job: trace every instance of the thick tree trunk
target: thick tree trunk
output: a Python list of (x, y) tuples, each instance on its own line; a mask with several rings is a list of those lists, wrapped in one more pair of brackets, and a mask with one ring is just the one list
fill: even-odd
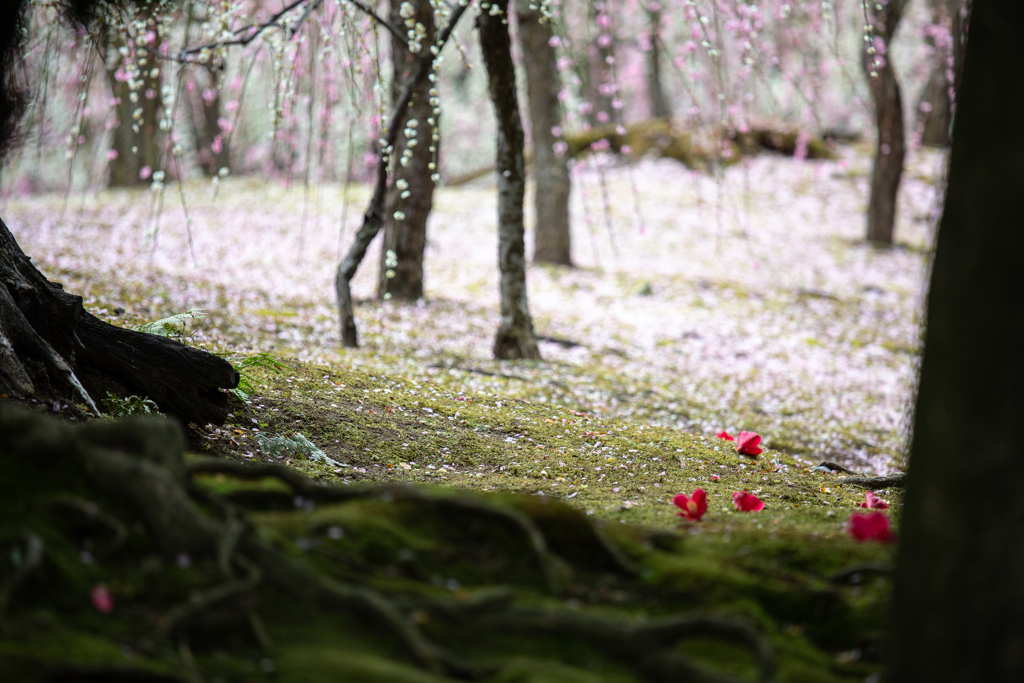
[(483, 57), (487, 69), (489, 90), (498, 123), (497, 144), (499, 261), (502, 320), (494, 343), (494, 356), (498, 359), (540, 358), (527, 300), (523, 210), (525, 186), (524, 138), (516, 90), (515, 73), (507, 24), (508, 0), (496, 0), (490, 4), (498, 9), (498, 13), (483, 12), (477, 21)]
[(1024, 354), (1024, 308), (1019, 271), (1020, 254), (1024, 253), (1024, 131), (1018, 118), (1024, 109), (1024, 73), (1020, 68), (1019, 32), (1024, 23), (1024, 4), (1016, 0), (975, 0), (962, 82), (958, 90), (946, 203), (939, 229), (928, 302), (926, 331), (895, 587), (888, 681), (980, 681), (1006, 683), (1024, 680), (1024, 467), (1021, 429), (1024, 424)]
[(875, 120), (877, 133), (876, 150), (872, 171), (869, 203), (867, 215), (867, 240), (874, 243), (892, 244), (897, 206), (897, 197), (906, 151), (902, 101), (899, 84), (888, 51), (907, 0), (889, 0), (888, 4), (873, 6), (872, 12), (874, 19), (873, 29), (876, 40), (876, 54), (866, 54), (862, 62), (875, 107)]
[[(110, 28), (105, 28), (103, 42), (105, 68), (116, 104), (117, 124), (113, 131), (108, 183), (110, 187), (129, 187), (149, 184), (151, 173), (159, 169), (161, 136), (159, 124), (162, 78), (159, 72), (154, 76), (153, 71), (163, 65), (142, 50), (134, 56), (136, 70), (128, 69), (125, 56), (119, 50), (128, 47), (123, 37)], [(159, 48), (159, 42), (149, 46), (155, 50)], [(142, 171), (148, 168), (150, 173)]]
[(650, 28), (649, 37), (650, 46), (645, 55), (646, 63), (646, 83), (652, 118), (672, 118), (672, 110), (665, 95), (662, 75), (661, 54), (662, 45), (661, 40), (661, 7), (659, 2), (649, 2), (646, 8)]
[(206, 177), (216, 177), (222, 168), (229, 168), (230, 158), (228, 146), (228, 133), (221, 127), (222, 111), (221, 90), (217, 73), (206, 64), (194, 71), (197, 75), (194, 80), (195, 87), (186, 95), (189, 99), (189, 117), (198, 164)]
[(27, 258), (4, 223), (0, 220), (0, 391), (10, 396), (79, 402), (98, 414), (95, 399), (107, 391), (145, 396), (155, 401), (161, 410), (186, 422), (222, 424), (228, 413), (228, 396), (220, 390), (236, 387), (240, 376), (225, 360), (172, 340), (105, 324), (84, 310), (81, 297), (67, 294), (58, 283), (49, 282)]
[[(420, 41), (420, 52), (412, 53), (406, 45), (392, 35), (392, 60), (395, 74), (392, 90), (392, 103), (397, 103), (406, 84), (413, 83), (413, 93), (405, 115), (399, 124), (403, 129), (396, 141), (392, 162), (392, 182), (385, 197), (384, 230), (384, 247), (381, 256), (378, 296), (384, 299), (386, 294), (403, 301), (415, 301), (423, 297), (424, 283), (424, 257), (427, 223), (431, 209), (435, 184), (432, 148), (439, 142), (439, 138), (432, 143), (432, 136), (436, 128), (428, 124), (428, 119), (435, 119), (431, 91), (438, 86), (425, 78), (414, 82), (421, 54), (429, 50), (435, 39), (433, 9), (427, 0), (414, 0), (411, 4), (414, 11), (410, 17), (404, 18), (399, 14), (401, 6), (408, 3), (403, 0), (392, 0), (390, 21), (398, 26), (406, 26), (406, 20), (422, 25), (427, 31)], [(394, 252), (397, 265), (389, 268), (387, 261), (389, 250)]]
[(557, 54), (550, 42), (552, 35), (551, 28), (539, 11), (531, 9), (525, 0), (517, 0), (517, 14), (529, 104), (528, 108), (533, 152), (532, 166), (535, 183), (535, 237), (533, 262), (572, 266), (569, 213), (570, 181), (566, 155), (556, 153), (555, 146), (563, 137), (554, 133), (562, 127), (562, 112), (559, 94), (561, 88), (557, 65)]

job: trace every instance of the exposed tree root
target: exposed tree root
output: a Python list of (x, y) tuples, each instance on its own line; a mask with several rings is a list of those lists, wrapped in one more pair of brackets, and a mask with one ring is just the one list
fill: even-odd
[(836, 483), (848, 484), (865, 488), (880, 489), (894, 487), (900, 488), (905, 487), (906, 473), (900, 472), (885, 476), (873, 476), (851, 470), (831, 461), (824, 460), (818, 463), (817, 467), (826, 467), (831, 470), (849, 475), (849, 476), (838, 479)]
[[(323, 486), (281, 466), (203, 460), (185, 465), (181, 456), (181, 437), (171, 423), (156, 419), (97, 423), (72, 429), (39, 414), (13, 414), (0, 402), (0, 440), (13, 446), (0, 456), (0, 474), (29, 467), (68, 468), (85, 474), (29, 503), (48, 521), (58, 512), (76, 539), (86, 525), (105, 567), (131, 568), (155, 551), (168, 560), (187, 552), (193, 565), (220, 576), (184, 572), (189, 582), (171, 590), (176, 603), (163, 596), (155, 608), (146, 606), (145, 595), (122, 595), (127, 615), (145, 610), (152, 630), (140, 648), (153, 656), (170, 657), (178, 676), (138, 673), (139, 669), (52, 667), (47, 680), (100, 680), (209, 681), (207, 633), (228, 631), (273, 658), (290, 627), (279, 630), (272, 640), (257, 613), (293, 604), (297, 612), (320, 620), (338, 618), (377, 625), (423, 669), (448, 679), (481, 680), (499, 676), (518, 653), (464, 656), (459, 640), (484, 634), (519, 642), (575, 642), (634, 671), (637, 680), (681, 680), (716, 683), (738, 680), (693, 662), (677, 645), (691, 638), (713, 639), (749, 651), (760, 681), (771, 680), (777, 664), (766, 635), (750, 623), (710, 612), (636, 618), (605, 604), (601, 613), (582, 604), (567, 608), (562, 597), (595, 594), (580, 583), (597, 571), (608, 581), (641, 581), (631, 560), (589, 518), (557, 502), (528, 499), (506, 507), (462, 494), (447, 494), (400, 486), (363, 487)], [(334, 515), (374, 513), (382, 502), (400, 505), (392, 521), (424, 520), (415, 533), (462, 533), (502, 539), (493, 552), (526, 555), (527, 573), (515, 580), (532, 587), (538, 572), (547, 587), (539, 592), (504, 585), (447, 591), (403, 578), (405, 589), (378, 589), (383, 567), (372, 555), (343, 556), (357, 551), (359, 541), (323, 541), (324, 552), (305, 554), (309, 548), (291, 540), (295, 522), (312, 534), (324, 530)], [(202, 482), (202, 474), (226, 475), (242, 482), (271, 477), (316, 506), (269, 513), (284, 524), (282, 534), (252, 523), (243, 509)], [(24, 580), (40, 566), (68, 566), (44, 561), (48, 552), (70, 552), (63, 538), (45, 542), (39, 533), (25, 530), (14, 542), (23, 561), (0, 587), (0, 612), (18, 614), (37, 597), (34, 581)], [(350, 580), (334, 578), (361, 562), (363, 576)], [(123, 524), (109, 510), (124, 520), (136, 515), (146, 529)], [(873, 569), (864, 565), (848, 571), (864, 573)], [(320, 570), (327, 566), (341, 568), (340, 574)], [(65, 524), (48, 532), (64, 534)], [(850, 581), (837, 574), (833, 582)]]
[(902, 488), (906, 486), (906, 480), (907, 474), (902, 472), (890, 475), (878, 477), (867, 476), (863, 477), (846, 477), (838, 479), (837, 482), (875, 490), (887, 488)]

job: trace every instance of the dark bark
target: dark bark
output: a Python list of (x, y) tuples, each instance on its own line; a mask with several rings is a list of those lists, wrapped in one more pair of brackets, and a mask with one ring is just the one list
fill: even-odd
[(897, 206), (897, 196), (904, 163), (906, 149), (904, 125), (900, 87), (888, 51), (907, 0), (890, 0), (886, 5), (869, 5), (873, 21), (873, 35), (878, 37), (886, 47), (886, 54), (865, 54), (862, 63), (874, 103), (876, 132), (876, 152), (872, 170), (869, 203), (867, 215), (867, 240), (874, 243), (892, 244)]
[[(378, 296), (382, 298), (387, 294), (398, 300), (415, 301), (423, 297), (424, 283), (424, 257), (427, 223), (431, 209), (435, 184), (431, 143), (434, 127), (428, 124), (428, 119), (434, 118), (431, 90), (437, 86), (426, 79), (414, 80), (418, 70), (419, 55), (410, 52), (406, 44), (392, 35), (392, 61), (395, 74), (392, 91), (392, 104), (397, 103), (406, 84), (413, 83), (412, 97), (399, 124), (403, 129), (396, 141), (392, 162), (392, 182), (386, 194), (384, 220), (384, 247), (381, 256)], [(427, 52), (435, 39), (433, 10), (428, 0), (413, 0), (414, 14), (409, 18), (427, 29), (420, 48)], [(399, 10), (404, 0), (392, 0), (390, 21), (399, 26), (404, 26)], [(397, 265), (390, 269), (386, 263), (388, 249), (395, 253)], [(407, 149), (412, 153), (404, 167), (400, 162)], [(396, 211), (405, 217), (401, 220), (395, 219)], [(410, 138), (416, 141), (410, 147)]]
[(195, 88), (186, 94), (189, 99), (189, 118), (198, 163), (205, 177), (217, 176), (221, 168), (229, 168), (230, 158), (227, 135), (220, 126), (222, 115), (222, 100), (218, 72), (208, 65), (200, 65), (194, 72)]
[[(947, 76), (952, 70), (947, 63), (948, 51), (938, 44), (933, 35), (929, 33), (925, 38), (925, 42), (932, 50), (932, 68), (927, 82), (918, 104), (916, 126), (919, 131), (921, 144), (933, 147), (946, 147), (949, 143), (949, 129), (952, 115), (950, 91), (952, 84)], [(951, 9), (955, 13), (956, 0), (931, 0), (931, 24), (936, 25), (950, 25)]]
[(541, 12), (530, 9), (526, 0), (517, 0), (517, 14), (528, 97), (528, 106), (533, 156), (532, 165), (535, 182), (535, 236), (533, 262), (563, 265), (572, 265), (569, 214), (570, 181), (566, 155), (555, 153), (555, 145), (564, 138), (552, 132), (562, 127), (562, 111), (559, 95), (561, 87), (557, 65), (556, 51), (550, 43), (552, 35), (550, 24), (541, 21)]
[(1024, 421), (1024, 355), (1024, 299), (1020, 295), (1019, 261), (1024, 249), (1024, 131), (1018, 119), (1024, 108), (1024, 73), (1020, 69), (1020, 31), (1024, 23), (1024, 4), (1014, 0), (977, 0), (974, 4), (962, 82), (958, 90), (945, 209), (940, 223), (927, 308), (927, 321), (896, 577), (888, 681), (966, 680), (998, 683), (1024, 681), (1024, 545), (1021, 541), (1024, 524), (1024, 450), (1019, 432)]
[[(382, 152), (378, 164), (374, 191), (360, 228), (351, 247), (336, 271), (335, 282), (342, 342), (345, 347), (354, 348), (358, 347), (358, 339), (351, 294), (350, 283), (363, 259), (370, 244), (383, 225), (388, 172), (387, 167), (388, 160)], [(393, 108), (385, 134), (385, 148), (395, 144), (400, 123), (411, 100), (414, 86), (427, 78), (431, 70), (432, 55), (428, 51), (420, 56), (415, 78), (406, 85)], [(442, 32), (437, 42), (442, 49), (469, 5), (460, 5), (453, 11), (448, 25)]]
[(17, 397), (81, 402), (98, 413), (94, 399), (108, 391), (145, 396), (154, 400), (162, 411), (196, 424), (223, 423), (228, 413), (228, 396), (220, 390), (238, 386), (238, 373), (223, 359), (172, 340), (108, 325), (84, 310), (81, 297), (66, 293), (59, 284), (48, 281), (24, 254), (6, 226), (0, 220), (0, 391)]
[(496, 335), (493, 350), (496, 359), (540, 358), (527, 301), (523, 209), (525, 188), (524, 138), (516, 90), (515, 73), (507, 24), (508, 0), (497, 0), (490, 4), (500, 10), (494, 14), (485, 11), (478, 17), (477, 24), (483, 57), (488, 75), (488, 87), (497, 120), (498, 223), (501, 306), (501, 323)]
[[(102, 42), (104, 65), (116, 103), (117, 124), (113, 130), (112, 150), (117, 156), (109, 162), (109, 187), (127, 187), (147, 185), (151, 182), (148, 174), (142, 174), (142, 169), (148, 167), (151, 172), (159, 169), (162, 134), (160, 124), (162, 75), (150, 76), (153, 69), (164, 65), (141, 49), (134, 57), (139, 68), (140, 82), (133, 88), (124, 75), (125, 58), (119, 50), (127, 45), (123, 37), (113, 27), (105, 27)], [(148, 46), (154, 50), (160, 49), (158, 43)]]
[(650, 104), (651, 114), (653, 118), (672, 118), (672, 110), (665, 95), (662, 75), (661, 54), (662, 46), (661, 37), (661, 11), (660, 4), (656, 2), (651, 2), (646, 9), (648, 16), (650, 31), (650, 47), (646, 54), (646, 76), (647, 92)]

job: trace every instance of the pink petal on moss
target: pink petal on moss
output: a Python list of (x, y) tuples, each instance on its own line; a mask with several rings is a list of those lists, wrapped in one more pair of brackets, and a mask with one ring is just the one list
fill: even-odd
[(698, 521), (707, 512), (707, 500), (705, 491), (701, 489), (695, 489), (690, 496), (680, 493), (673, 499), (673, 503), (682, 510), (677, 515), (693, 521)]
[(717, 438), (718, 438), (730, 441), (735, 441), (734, 437), (728, 434), (728, 432), (723, 430), (723, 431), (717, 434)]
[(113, 610), (114, 604), (113, 598), (108, 588), (104, 584), (100, 584), (93, 587), (90, 593), (91, 600), (96, 610), (104, 614), (110, 613)]
[(758, 446), (761, 441), (761, 437), (757, 433), (743, 431), (738, 434), (737, 439), (737, 449), (739, 453), (750, 455), (758, 455), (763, 451)]
[(764, 507), (764, 503), (754, 495), (747, 491), (733, 492), (733, 499), (734, 505), (738, 511), (744, 512), (761, 511)]
[(894, 542), (895, 538), (891, 530), (888, 517), (881, 511), (868, 514), (860, 513), (853, 513), (848, 522), (847, 531), (850, 536), (859, 541), (866, 541), (870, 540), (882, 543)]
[(872, 492), (866, 492), (866, 501), (860, 504), (860, 508), (877, 509), (888, 509), (889, 506), (887, 501), (879, 498)]

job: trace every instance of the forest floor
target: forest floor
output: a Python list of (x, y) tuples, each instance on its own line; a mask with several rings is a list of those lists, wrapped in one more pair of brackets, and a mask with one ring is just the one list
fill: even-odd
[[(488, 357), (498, 315), (493, 182), (439, 190), (429, 234), (426, 300), (413, 305), (373, 302), (377, 262), (366, 263), (354, 283), (362, 349), (339, 349), (332, 286), (334, 268), (365, 206), (366, 188), (351, 187), (347, 204), (336, 186), (307, 189), (241, 179), (184, 187), (188, 218), (169, 192), (161, 213), (148, 192), (105, 192), (88, 198), (56, 196), (8, 197), (2, 210), (6, 223), (46, 275), (85, 297), (88, 309), (115, 324), (135, 325), (198, 307), (208, 315), (188, 338), (239, 363), (251, 354), (270, 353), (285, 367), (247, 369), (254, 390), (221, 427), (190, 426), (192, 450), (240, 461), (291, 465), (321, 483), (377, 487), (411, 483), (518, 496), (509, 504), (543, 520), (533, 501), (563, 501), (608, 533), (653, 584), (687, 586), (664, 606), (715, 607), (756, 616), (779, 649), (780, 680), (862, 680), (878, 668), (873, 647), (884, 611), (887, 583), (846, 594), (824, 591), (844, 607), (828, 613), (816, 597), (833, 577), (841, 583), (890, 563), (891, 546), (856, 542), (846, 535), (846, 521), (864, 499), (864, 490), (837, 483), (838, 474), (813, 469), (820, 459), (879, 474), (898, 469), (918, 349), (920, 309), (936, 201), (939, 156), (922, 152), (911, 160), (905, 179), (895, 248), (877, 249), (861, 242), (868, 162), (863, 150), (850, 149), (837, 161), (811, 163), (765, 155), (728, 170), (718, 182), (669, 162), (646, 161), (628, 168), (600, 158), (579, 168), (574, 208), (576, 268), (530, 267), (530, 305), (542, 344), (543, 362), (495, 362)], [(380, 583), (405, 573), (416, 541), (349, 508), (345, 534), (384, 533), (396, 546), (376, 553)], [(709, 510), (699, 524), (679, 520), (671, 498), (697, 488), (708, 491)], [(767, 449), (757, 459), (743, 456), (715, 433), (759, 432)], [(298, 432), (318, 448), (317, 458), (271, 447)], [(763, 512), (736, 511), (731, 494), (745, 489), (766, 502)], [(676, 562), (685, 544), (685, 566), (662, 567), (659, 550)], [(878, 490), (898, 516), (901, 493)], [(391, 523), (415, 530), (418, 521), (400, 513)], [(216, 491), (230, 485), (219, 474), (205, 479)], [(302, 530), (283, 525), (304, 551)], [(555, 675), (507, 680), (577, 680)], [(758, 663), (749, 659), (732, 673), (750, 672)]]

